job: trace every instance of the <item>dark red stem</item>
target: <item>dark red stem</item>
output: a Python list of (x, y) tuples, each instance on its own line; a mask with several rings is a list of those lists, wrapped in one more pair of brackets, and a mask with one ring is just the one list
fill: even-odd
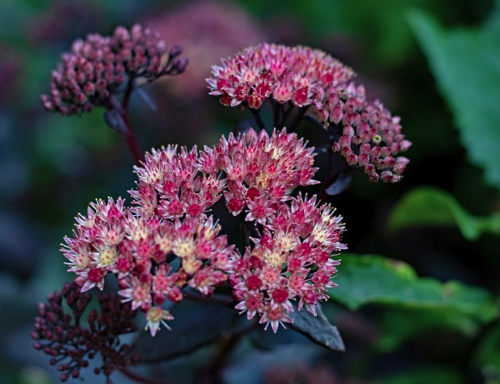
[(136, 137), (131, 127), (129, 118), (127, 110), (121, 110), (120, 113), (127, 128), (127, 133), (125, 134), (127, 142), (129, 149), (133, 156), (137, 164), (140, 164), (140, 162), (144, 161), (144, 156), (143, 152), (140, 148)]
[(141, 150), (136, 137), (133, 131), (130, 123), (130, 119), (128, 114), (130, 98), (133, 90), (134, 82), (133, 77), (130, 77), (127, 86), (122, 102), (120, 112), (127, 128), (126, 138), (128, 146), (138, 165), (144, 160), (144, 155), (142, 150)]
[(139, 383), (150, 384), (169, 384), (171, 383), (163, 380), (152, 378), (142, 376), (134, 372), (133, 372), (126, 368), (120, 369), (121, 370), (119, 371), (127, 377)]

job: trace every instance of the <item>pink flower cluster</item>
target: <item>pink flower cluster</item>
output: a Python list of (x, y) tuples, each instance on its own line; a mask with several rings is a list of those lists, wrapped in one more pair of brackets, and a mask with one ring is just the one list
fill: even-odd
[[(237, 215), (246, 208), (247, 213), (245, 221), (256, 221), (264, 225), (266, 220), (275, 213), (275, 207), (276, 203), (291, 199), (286, 193), (299, 186), (305, 186), (318, 183), (312, 178), (317, 170), (313, 165), (314, 161), (313, 148), (307, 148), (302, 138), (299, 140), (295, 134), (287, 134), (284, 129), (279, 133), (275, 131), (270, 138), (265, 131), (260, 131), (259, 136), (252, 130), (242, 138), (236, 138), (231, 134), (228, 139), (222, 138), (213, 151), (206, 152), (210, 156), (217, 155), (217, 165), (224, 173), (228, 182), (227, 189), (224, 193), (228, 209), (233, 215)], [(203, 158), (205, 164), (211, 163)]]
[[(77, 217), (77, 227), (73, 238), (66, 237), (62, 251), (68, 260), (69, 270), (77, 274), (75, 281), (85, 291), (94, 287), (103, 288), (106, 276), (111, 273), (116, 275), (122, 288), (119, 293), (126, 301), (130, 301), (133, 309), (139, 308), (148, 314), (148, 327), (154, 336), (161, 322), (172, 319), (171, 315), (159, 307), (166, 299), (177, 302), (183, 299), (181, 289), (187, 284), (204, 295), (212, 294), (214, 287), (225, 282), (234, 256), (233, 246), (228, 246), (226, 236), (218, 236), (221, 227), (203, 212), (222, 196), (217, 190), (223, 183), (208, 176), (202, 179), (196, 176), (199, 169), (196, 150), (189, 152), (183, 150), (177, 154), (174, 146), (147, 156), (144, 168), (136, 168), (139, 175), (139, 189), (131, 192), (136, 204), (135, 208), (126, 208), (122, 199), (95, 202), (91, 205), (86, 216)], [(175, 271), (170, 263), (176, 259), (180, 259), (180, 265)], [(200, 204), (194, 203), (196, 196), (203, 200)], [(212, 182), (219, 186), (212, 190)]]
[(306, 47), (290, 47), (279, 45), (262, 44), (246, 49), (223, 61), (223, 66), (213, 66), (213, 78), (207, 79), (211, 95), (221, 96), (221, 103), (227, 106), (246, 105), (257, 110), (267, 98), (282, 104), (290, 102), (297, 108), (312, 108), (319, 121), (333, 134), (332, 150), (339, 153), (351, 168), (364, 170), (369, 176), (371, 181), (399, 182), (409, 160), (396, 155), (409, 149), (412, 143), (401, 133), (400, 118), (392, 115), (379, 101), (371, 102), (366, 99), (364, 87), (348, 82), (355, 76), (352, 70), (324, 52)]
[(337, 87), (355, 76), (353, 71), (334, 58), (322, 51), (303, 46), (291, 47), (281, 45), (265, 43), (248, 48), (227, 59), (222, 59), (222, 66), (212, 66), (214, 78), (207, 79), (212, 95), (221, 96), (221, 104), (228, 106), (235, 106), (245, 102), (250, 108), (259, 109), (264, 100), (271, 98), (282, 104), (291, 101), (295, 106), (300, 107), (311, 105), (323, 97), (325, 85)]
[[(130, 191), (134, 206), (126, 208), (122, 199), (95, 202), (91, 205), (86, 216), (79, 215), (74, 238), (65, 238), (66, 245), (62, 248), (71, 270), (77, 274), (76, 281), (84, 291), (94, 287), (103, 288), (106, 274), (117, 275), (121, 289), (119, 293), (133, 308), (147, 312), (147, 326), (154, 336), (161, 323), (173, 317), (160, 306), (167, 299), (175, 303), (183, 299), (182, 289), (187, 285), (206, 296), (213, 294), (215, 287), (229, 281), (239, 302), (237, 308), (248, 313), (249, 319), (257, 314), (276, 331), (279, 324), (291, 321), (288, 315), (293, 309), (290, 302), (298, 298), (298, 306), (315, 313), (314, 304), (327, 298), (324, 290), (334, 286), (331, 280), (339, 263), (329, 258), (331, 254), (345, 248), (340, 239), (343, 228), (330, 206), (317, 206), (315, 198), (289, 197), (292, 188), (314, 184), (313, 150), (295, 135), (275, 131), (270, 138), (263, 130), (259, 135), (252, 129), (246, 136), (224, 138), (214, 147), (198, 152), (196, 148), (189, 151), (172, 146), (147, 154), (143, 167), (135, 167), (138, 178), (137, 188)], [(220, 232), (220, 226), (206, 212), (224, 195), (228, 210), (234, 215), (245, 214), (244, 218), (258, 235), (253, 239), (254, 245), (241, 256)]]
[(175, 58), (181, 53), (179, 48), (174, 46), (169, 53), (165, 42), (149, 29), (144, 29), (139, 25), (134, 25), (129, 31), (123, 27), (116, 27), (113, 36), (102, 36), (98, 34), (89, 34), (85, 40), (77, 40), (73, 42), (71, 51), (62, 54), (57, 70), (53, 71), (49, 94), (40, 96), (45, 109), (49, 111), (55, 111), (63, 115), (76, 114), (92, 110), (94, 106), (107, 106), (112, 93), (128, 80), (140, 78), (142, 83), (148, 83), (165, 74), (175, 74), (183, 72), (188, 60)]
[(324, 291), (336, 285), (331, 280), (340, 262), (330, 258), (331, 254), (347, 248), (340, 241), (341, 234), (344, 230), (340, 216), (333, 216), (334, 211), (329, 205), (317, 206), (316, 197), (309, 199), (299, 196), (291, 200), (291, 205), (282, 203), (278, 205), (272, 215), (264, 223), (261, 237), (253, 240), (256, 245), (252, 248), (247, 248), (243, 256), (234, 267), (235, 273), (230, 277), (234, 289), (233, 294), (240, 302), (235, 308), (247, 313), (248, 320), (259, 314), (261, 323), (266, 323), (266, 329), (269, 323), (275, 333), (282, 322), (291, 322), (288, 312), (293, 312), (292, 300), (299, 299), (298, 310), (304, 307), (316, 316), (316, 303), (329, 298)]

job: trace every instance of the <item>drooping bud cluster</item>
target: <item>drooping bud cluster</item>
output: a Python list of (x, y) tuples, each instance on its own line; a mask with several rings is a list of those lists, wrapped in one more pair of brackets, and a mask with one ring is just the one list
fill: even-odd
[[(86, 319), (89, 324), (84, 324), (83, 315), (93, 297), (87, 293), (82, 293), (80, 287), (75, 284), (66, 283), (61, 291), (52, 293), (48, 297), (48, 302), (39, 304), (39, 315), (35, 320), (34, 330), (31, 335), (38, 342), (33, 346), (51, 356), (50, 364), (56, 366), (61, 373), (60, 377), (61, 381), (66, 381), (71, 377), (77, 379), (80, 375), (80, 370), (89, 366), (89, 360), (100, 354), (103, 362), (100, 367), (95, 368), (95, 374), (103, 373), (108, 379), (112, 372), (116, 369), (121, 369), (137, 362), (139, 357), (131, 354), (130, 345), (121, 343), (119, 336), (137, 331), (137, 327), (134, 321), (136, 313), (128, 303), (122, 304), (118, 295), (101, 294), (99, 297), (100, 313), (95, 310), (90, 311)], [(66, 305), (71, 309), (70, 314), (64, 309)]]
[(89, 34), (85, 40), (77, 40), (73, 43), (71, 51), (63, 54), (56, 70), (52, 72), (51, 89), (49, 94), (40, 96), (45, 110), (57, 112), (64, 115), (77, 114), (90, 111), (96, 106), (110, 106), (110, 96), (128, 82), (134, 87), (148, 83), (164, 75), (175, 75), (183, 72), (187, 64), (187, 59), (178, 57), (182, 50), (177, 46), (173, 46), (169, 51), (165, 42), (156, 34), (149, 29), (144, 29), (139, 25), (135, 25), (129, 30), (123, 27), (117, 27), (112, 36), (102, 36), (98, 34)]
[[(323, 291), (334, 284), (330, 282), (338, 262), (330, 260), (330, 254), (344, 248), (339, 241), (343, 226), (330, 207), (316, 207), (315, 199), (305, 200), (288, 196), (294, 187), (314, 184), (313, 150), (295, 135), (275, 131), (270, 138), (263, 130), (259, 135), (251, 129), (246, 136), (222, 138), (217, 146), (198, 152), (196, 148), (190, 151), (172, 146), (147, 154), (143, 166), (135, 169), (139, 179), (136, 189), (132, 190), (133, 207), (125, 208), (123, 199), (102, 201), (91, 204), (86, 215), (77, 217), (77, 227), (72, 238), (66, 237), (62, 251), (68, 260), (69, 270), (77, 274), (75, 281), (85, 291), (94, 287), (103, 288), (106, 276), (111, 273), (117, 276), (121, 289), (119, 293), (133, 308), (147, 312), (147, 326), (154, 336), (160, 325), (173, 318), (161, 305), (166, 299), (176, 303), (183, 299), (182, 289), (187, 285), (206, 296), (212, 295), (216, 286), (230, 280), (232, 285), (238, 285), (236, 296), (245, 301), (242, 286), (249, 274), (259, 275), (271, 269), (277, 278), (257, 289), (262, 298), (257, 313), (276, 330), (279, 322), (290, 321), (287, 313), (293, 310), (289, 300), (299, 299), (299, 310), (303, 305), (314, 314), (314, 304), (326, 298)], [(224, 195), (229, 212), (235, 215), (242, 214), (255, 236), (253, 249), (248, 248), (243, 256), (239, 255), (220, 232), (220, 225), (205, 213)], [(278, 302), (271, 298), (277, 288), (287, 291), (287, 300)], [(260, 259), (257, 267), (247, 261)], [(300, 248), (300, 255), (291, 249), (296, 247)], [(312, 270), (321, 267), (321, 274)], [(277, 312), (283, 315), (277, 320)]]
[(370, 177), (370, 181), (376, 182), (380, 179), (385, 182), (395, 183), (400, 181), (401, 175), (409, 162), (407, 158), (396, 155), (409, 149), (412, 143), (407, 140), (401, 132), (400, 118), (391, 114), (379, 101), (371, 102), (366, 101), (364, 90), (362, 86), (356, 87), (351, 82), (344, 92), (338, 94), (334, 93), (330, 94), (323, 106), (328, 115), (328, 121), (335, 123), (329, 129), (337, 139), (332, 143), (332, 151), (341, 153), (349, 166), (361, 168)]
[(355, 75), (352, 70), (324, 52), (306, 47), (290, 47), (279, 45), (261, 44), (247, 49), (223, 61), (223, 67), (213, 66), (214, 78), (207, 79), (211, 95), (221, 96), (221, 103), (226, 106), (247, 105), (251, 108), (259, 109), (265, 99), (272, 99), (282, 104), (291, 101), (296, 108), (311, 108), (319, 121), (330, 131), (332, 140), (332, 150), (341, 154), (351, 169), (360, 169), (369, 175), (370, 181), (399, 182), (409, 160), (404, 157), (396, 157), (399, 153), (408, 150), (411, 144), (401, 132), (400, 118), (392, 115), (379, 101), (371, 102), (366, 100), (364, 87), (348, 83)]
[(271, 98), (282, 104), (290, 101), (297, 107), (307, 106), (322, 98), (326, 84), (336, 86), (340, 85), (354, 77), (353, 71), (334, 58), (322, 51), (303, 46), (291, 47), (274, 44), (260, 44), (246, 49), (229, 58), (222, 60), (222, 66), (212, 66), (214, 78), (207, 79), (211, 95), (221, 96), (221, 104), (228, 106), (235, 106), (245, 102), (250, 108), (259, 109), (264, 100)]

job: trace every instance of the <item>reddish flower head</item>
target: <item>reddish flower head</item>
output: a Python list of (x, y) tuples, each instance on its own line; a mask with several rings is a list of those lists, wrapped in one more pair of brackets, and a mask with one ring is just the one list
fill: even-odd
[(273, 44), (260, 44), (246, 49), (232, 57), (222, 60), (222, 66), (213, 66), (213, 78), (207, 79), (212, 95), (221, 96), (221, 104), (228, 106), (235, 106), (245, 102), (251, 108), (258, 109), (264, 100), (271, 98), (282, 104), (289, 101), (298, 107), (310, 105), (323, 95), (325, 86), (337, 86), (343, 84), (354, 76), (353, 71), (334, 58), (322, 51), (303, 46), (291, 47)]
[(90, 111), (95, 106), (110, 106), (110, 96), (128, 81), (139, 80), (141, 84), (134, 83), (135, 86), (153, 81), (161, 76), (169, 74), (173, 75), (183, 72), (187, 63), (186, 59), (176, 58), (180, 53), (179, 48), (174, 46), (169, 52), (164, 41), (160, 40), (158, 34), (153, 33), (150, 29), (144, 29), (139, 25), (134, 25), (129, 31), (123, 27), (117, 27), (112, 36), (102, 36), (98, 34), (89, 34), (85, 40), (77, 40), (73, 43), (71, 51), (63, 54), (56, 70), (52, 72), (51, 89), (49, 94), (41, 96), (42, 104), (46, 110), (60, 113), (64, 115), (80, 113)]
[(336, 266), (340, 263), (331, 258), (331, 254), (347, 247), (339, 241), (344, 228), (341, 222), (342, 217), (333, 215), (334, 211), (329, 205), (317, 206), (315, 197), (308, 200), (300, 196), (292, 200), (291, 206), (282, 202), (265, 226), (261, 237), (253, 240), (255, 244), (252, 249), (248, 248), (243, 256), (234, 266), (235, 271), (232, 281), (236, 296), (241, 302), (236, 306), (242, 313), (246, 311), (249, 319), (258, 314), (262, 323), (270, 324), (274, 332), (285, 322), (292, 322), (288, 314), (293, 311), (292, 301), (298, 300), (298, 310), (304, 307), (314, 315), (317, 302), (328, 299), (325, 290), (335, 286), (331, 279), (336, 272)]

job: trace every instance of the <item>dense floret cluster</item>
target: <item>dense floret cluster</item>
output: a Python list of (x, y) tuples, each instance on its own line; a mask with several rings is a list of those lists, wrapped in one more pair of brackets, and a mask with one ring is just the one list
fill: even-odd
[(303, 46), (291, 47), (274, 44), (260, 44), (246, 49), (229, 58), (222, 60), (222, 66), (212, 66), (214, 78), (207, 79), (212, 95), (221, 96), (221, 104), (228, 106), (236, 106), (244, 102), (251, 108), (258, 109), (266, 99), (272, 99), (282, 104), (291, 101), (297, 108), (313, 104), (322, 97), (326, 86), (337, 87), (354, 77), (354, 72), (339, 61), (322, 51)]
[(393, 116), (378, 100), (373, 102), (366, 99), (364, 86), (357, 86), (351, 81), (355, 76), (354, 72), (339, 61), (322, 51), (300, 46), (294, 47), (272, 44), (261, 44), (246, 49), (229, 58), (222, 60), (222, 66), (213, 66), (213, 78), (207, 79), (211, 95), (220, 96), (221, 103), (226, 106), (242, 105), (254, 109), (259, 109), (264, 101), (269, 99), (280, 104), (291, 103), (291, 107), (284, 114), (289, 114), (292, 107), (302, 109), (299, 116), (309, 111), (330, 132), (332, 151), (340, 154), (350, 168), (362, 170), (367, 174), (372, 182), (382, 181), (393, 183), (399, 182), (409, 160), (397, 154), (409, 149), (412, 143), (403, 136), (399, 117)]
[[(124, 207), (124, 199), (101, 201), (91, 204), (86, 215), (77, 217), (77, 226), (73, 237), (66, 237), (62, 251), (72, 272), (77, 274), (75, 281), (84, 292), (94, 287), (103, 288), (107, 274), (115, 274), (122, 289), (118, 292), (125, 302), (131, 302), (132, 310), (140, 309), (147, 314), (147, 326), (154, 336), (160, 324), (173, 317), (161, 307), (165, 300), (176, 302), (183, 300), (182, 288), (189, 286), (205, 296), (212, 295), (216, 286), (231, 280), (241, 310), (248, 301), (248, 295), (261, 295), (259, 307), (249, 311), (249, 318), (258, 313), (263, 321), (271, 322), (274, 332), (280, 322), (290, 321), (287, 313), (293, 311), (290, 300), (299, 299), (298, 309), (304, 306), (314, 314), (314, 304), (326, 298), (325, 289), (333, 286), (331, 279), (338, 263), (329, 258), (331, 254), (345, 248), (339, 241), (343, 228), (330, 206), (318, 207), (315, 199), (294, 198), (288, 195), (294, 187), (314, 184), (313, 150), (295, 135), (275, 131), (272, 136), (250, 130), (245, 136), (222, 138), (217, 146), (200, 151), (194, 148), (190, 151), (171, 146), (147, 154), (143, 167), (135, 167), (138, 178), (137, 188), (131, 191), (133, 207)], [(219, 235), (221, 227), (207, 212), (223, 195), (230, 214), (241, 215), (256, 234), (253, 247), (249, 247), (242, 256), (228, 243), (225, 235)], [(244, 283), (251, 275), (266, 283), (245, 293)], [(275, 298), (285, 293), (287, 298), (281, 301)]]
[(175, 75), (183, 72), (187, 64), (187, 59), (179, 58), (181, 51), (178, 46), (173, 46), (169, 51), (165, 42), (159, 38), (158, 34), (143, 28), (139, 25), (135, 25), (129, 30), (123, 27), (117, 27), (112, 36), (104, 36), (97, 34), (89, 34), (85, 40), (77, 40), (73, 42), (71, 51), (62, 54), (61, 61), (52, 73), (51, 89), (49, 95), (41, 95), (42, 103), (46, 110), (57, 112), (63, 115), (78, 114), (91, 111), (95, 106), (109, 107), (111, 103), (110, 98), (114, 92), (118, 91), (129, 82), (131, 87), (142, 85), (151, 82), (164, 75)]

